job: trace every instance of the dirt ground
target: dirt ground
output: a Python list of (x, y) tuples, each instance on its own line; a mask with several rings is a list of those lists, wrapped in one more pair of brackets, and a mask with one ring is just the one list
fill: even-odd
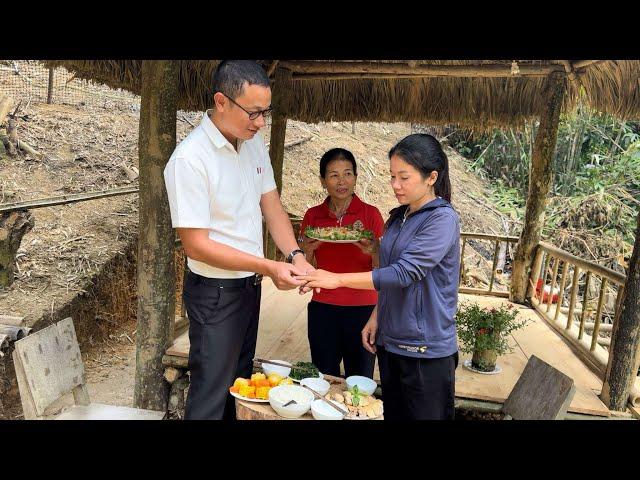
[[(39, 159), (22, 155), (18, 158), (0, 157), (0, 203), (18, 201), (132, 185), (121, 166), (137, 167), (138, 113), (136, 109), (115, 111), (98, 107), (31, 104), (21, 114), (28, 114), (28, 121), (19, 120), (18, 131), (20, 138), (45, 155)], [(126, 253), (126, 247), (135, 239), (138, 217), (136, 194), (32, 210), (36, 225), (24, 238), (18, 254), (17, 279), (9, 289), (0, 292), (0, 314), (23, 316), (28, 326), (48, 315), (54, 320), (59, 309), (87, 290), (87, 286), (108, 260)], [(302, 216), (306, 209), (320, 202), (324, 197), (318, 177), (319, 158), (326, 150), (338, 146), (350, 149), (358, 162), (358, 183), (356, 191), (364, 201), (377, 205), (386, 219), (389, 210), (397, 205), (389, 185), (387, 152), (394, 143), (410, 133), (410, 124), (356, 123), (323, 123), (314, 125), (291, 121), (288, 125), (286, 143), (306, 139), (302, 143), (286, 149), (282, 199), (288, 212)], [(92, 401), (122, 405), (132, 405), (135, 368), (135, 314), (116, 322), (105, 312), (96, 321), (101, 327), (81, 345)], [(453, 202), (461, 217), (463, 231), (504, 234), (504, 227), (499, 215), (486, 206), (486, 182), (467, 170), (467, 161), (448, 147), (453, 188)], [(178, 140), (184, 138), (199, 121), (202, 114), (179, 112)], [(269, 141), (269, 127), (261, 133)]]

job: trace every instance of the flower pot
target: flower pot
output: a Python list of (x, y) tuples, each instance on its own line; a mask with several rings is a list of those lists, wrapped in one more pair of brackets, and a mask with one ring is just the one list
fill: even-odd
[(497, 352), (494, 350), (474, 350), (472, 360), (472, 366), (478, 370), (485, 372), (492, 372), (495, 368), (497, 357)]

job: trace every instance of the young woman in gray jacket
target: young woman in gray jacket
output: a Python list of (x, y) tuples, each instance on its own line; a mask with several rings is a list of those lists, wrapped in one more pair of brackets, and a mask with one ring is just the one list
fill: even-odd
[(297, 278), (308, 282), (304, 287), (331, 289), (341, 287), (379, 290), (378, 303), (362, 332), (363, 347), (377, 355), (385, 405), (385, 418), (393, 420), (454, 419), (455, 370), (458, 362), (455, 317), (458, 296), (460, 227), (458, 215), (452, 207), (448, 160), (440, 144), (434, 137), (424, 134), (412, 134), (400, 141), (389, 151), (391, 184), (400, 206), (391, 211), (380, 246), (380, 267), (368, 272), (337, 274), (321, 270)]

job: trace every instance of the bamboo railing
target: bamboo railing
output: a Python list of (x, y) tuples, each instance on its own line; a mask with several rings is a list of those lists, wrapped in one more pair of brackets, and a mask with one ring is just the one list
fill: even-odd
[[(610, 269), (575, 256), (545, 242), (539, 242), (532, 267), (528, 295), (534, 308), (559, 332), (574, 346), (577, 353), (601, 375), (605, 375), (609, 355), (608, 348), (612, 340), (605, 334), (611, 334), (615, 322), (619, 315), (626, 276)], [(557, 300), (553, 294), (556, 288), (558, 289)], [(548, 295), (544, 293), (545, 287), (549, 288)], [(592, 284), (597, 292), (593, 295)], [(605, 308), (612, 303), (614, 308)], [(603, 318), (609, 320), (603, 323)], [(580, 301), (580, 308), (576, 307)], [(569, 305), (564, 308), (563, 303)], [(615, 298), (614, 302), (608, 301)]]
[[(477, 233), (461, 232), (461, 249), (460, 268), (459, 291), (461, 293), (481, 295), (488, 295), (507, 298), (509, 297), (509, 291), (498, 291), (494, 290), (497, 272), (498, 261), (502, 244), (506, 244), (505, 247), (509, 244), (518, 242), (519, 237)], [(465, 276), (465, 249), (467, 242), (472, 239), (493, 241), (494, 245), (491, 272), (487, 289), (481, 289), (461, 286)]]

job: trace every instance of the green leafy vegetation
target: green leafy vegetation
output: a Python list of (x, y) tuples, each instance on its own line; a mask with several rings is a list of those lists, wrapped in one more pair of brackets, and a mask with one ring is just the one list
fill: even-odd
[[(560, 247), (582, 257), (619, 270), (631, 253), (640, 201), (640, 123), (620, 121), (610, 116), (592, 111), (584, 107), (579, 107), (575, 113), (561, 117), (554, 160), (554, 175), (552, 193), (546, 211), (543, 237)], [(537, 125), (533, 122), (526, 122), (520, 130), (510, 129), (496, 130), (478, 135), (468, 131), (459, 131), (450, 137), (451, 145), (470, 160), (467, 168), (491, 180), (491, 199), (497, 209), (514, 219), (522, 221), (528, 187), (528, 176)]]

